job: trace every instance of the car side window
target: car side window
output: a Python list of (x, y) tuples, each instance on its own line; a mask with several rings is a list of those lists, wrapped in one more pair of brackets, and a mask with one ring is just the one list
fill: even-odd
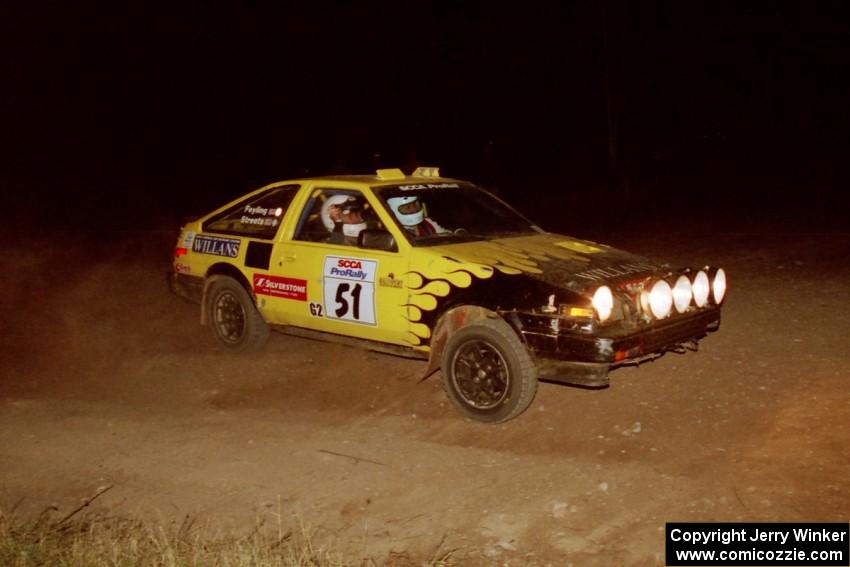
[(305, 207), (295, 232), (293, 239), (297, 240), (313, 242), (326, 242), (330, 237), (330, 232), (323, 223), (321, 216), (321, 210), (324, 203), (327, 198), (326, 192), (322, 190), (314, 190), (308, 202)]
[(273, 188), (243, 200), (231, 207), (205, 221), (202, 228), (204, 232), (218, 233), (265, 239), (274, 239), (285, 214), (299, 187), (297, 184)]
[(304, 209), (294, 235), (295, 240), (314, 242), (323, 242), (342, 245), (356, 246), (358, 233), (367, 228), (382, 228), (382, 225), (363, 194), (354, 190), (328, 189), (316, 189)]

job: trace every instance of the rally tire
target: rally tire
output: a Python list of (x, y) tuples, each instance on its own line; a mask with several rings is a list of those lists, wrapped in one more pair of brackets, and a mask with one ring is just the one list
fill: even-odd
[(270, 333), (269, 327), (258, 311), (251, 296), (239, 282), (228, 276), (212, 276), (208, 282), (205, 307), (208, 323), (213, 337), (220, 345), (233, 352), (252, 352), (264, 347)]
[(490, 423), (499, 423), (515, 418), (528, 408), (535, 396), (538, 384), (536, 368), (527, 349), (512, 328), (503, 319), (484, 319), (470, 324), (460, 329), (450, 338), (443, 351), (441, 361), (443, 387), (452, 403), (467, 417), (473, 420)]

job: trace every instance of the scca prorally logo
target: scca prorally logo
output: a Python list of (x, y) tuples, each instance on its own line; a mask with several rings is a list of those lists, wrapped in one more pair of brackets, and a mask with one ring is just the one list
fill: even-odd
[(335, 266), (331, 267), (328, 275), (353, 279), (365, 280), (370, 275), (367, 271), (363, 269), (363, 261), (356, 259), (339, 258)]
[(254, 274), (253, 278), (254, 292), (258, 294), (303, 301), (307, 301), (307, 281), (298, 279), (288, 278), (268, 275)]
[(459, 185), (455, 183), (430, 183), (426, 184), (415, 184), (401, 185), (397, 188), (404, 191), (416, 190), (431, 189), (438, 189), (459, 188)]
[(374, 282), (378, 265), (377, 261), (365, 258), (356, 258), (333, 256), (325, 256), (323, 275), (327, 278), (332, 278), (352, 281), (369, 282)]
[(238, 256), (240, 245), (240, 240), (235, 239), (197, 235), (194, 239), (192, 248), (193, 252), (234, 258)]

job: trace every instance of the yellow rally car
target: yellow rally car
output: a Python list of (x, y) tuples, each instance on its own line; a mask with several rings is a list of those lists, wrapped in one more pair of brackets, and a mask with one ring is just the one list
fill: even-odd
[(409, 177), (397, 169), (378, 170), (376, 175), (322, 177), (271, 183), (183, 227), (175, 249), (171, 287), (177, 294), (201, 304), (201, 323), (209, 326), (215, 339), (233, 352), (261, 348), (272, 328), (291, 334), (334, 341), (427, 360), (424, 377), (441, 368), (445, 392), (465, 416), (485, 422), (507, 421), (525, 411), (536, 394), (538, 378), (585, 386), (606, 386), (610, 368), (653, 358), (669, 350), (681, 351), (720, 326), (720, 307), (726, 291), (726, 272), (717, 268), (671, 270), (644, 258), (600, 244), (546, 232), (494, 196), (468, 182), (440, 177), (437, 168), (420, 168)]

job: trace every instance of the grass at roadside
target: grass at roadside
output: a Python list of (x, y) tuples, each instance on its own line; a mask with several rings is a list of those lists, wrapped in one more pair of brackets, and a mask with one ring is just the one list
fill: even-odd
[(216, 534), (212, 530), (198, 526), (188, 517), (181, 524), (155, 525), (138, 519), (91, 514), (72, 518), (54, 519), (50, 508), (33, 521), (25, 522), (0, 510), (0, 565), (20, 567), (60, 565), (64, 567), (112, 566), (119, 567), (153, 566), (174, 567), (194, 566), (227, 567), (255, 566), (260, 567), (339, 567), (381, 565), (392, 566), (422, 565), (443, 566), (455, 565), (450, 552), (443, 551), (431, 558), (415, 560), (404, 553), (392, 553), (386, 558), (345, 557), (343, 553), (315, 544), (311, 528), (302, 525), (292, 530), (258, 523), (250, 534), (243, 536)]

